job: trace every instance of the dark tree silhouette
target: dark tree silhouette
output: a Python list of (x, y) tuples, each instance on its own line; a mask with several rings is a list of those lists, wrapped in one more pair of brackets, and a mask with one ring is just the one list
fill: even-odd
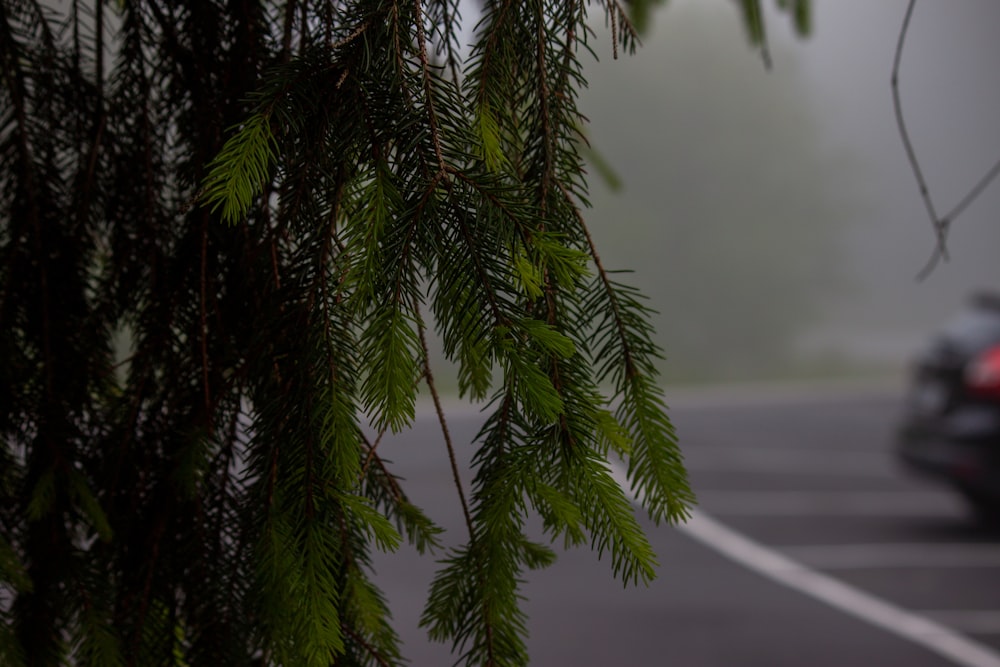
[[(452, 643), (467, 665), (525, 665), (524, 620), (517, 594), (522, 571), (550, 564), (554, 552), (524, 536), (525, 518), (539, 514), (549, 535), (608, 554), (619, 578), (638, 583), (654, 577), (654, 556), (607, 461), (624, 457), (634, 490), (655, 521), (679, 521), (692, 501), (671, 426), (660, 400), (646, 305), (601, 264), (581, 215), (586, 199), (576, 92), (583, 83), (578, 57), (591, 37), (587, 11), (603, 12), (617, 49), (631, 50), (637, 40), (627, 12), (616, 2), (485, 2), (471, 53), (462, 56), (455, 0), (75, 0), (57, 3), (0, 0), (0, 663), (6, 665), (396, 665), (403, 659), (368, 562), (373, 549), (394, 549), (404, 537), (424, 552), (438, 548), (436, 525), (412, 504), (360, 424), (367, 414), (377, 429), (402, 430), (412, 419), (421, 382), (436, 398), (424, 331), (433, 326), (458, 369), (462, 395), (489, 403), (469, 490), (455, 477), (468, 531), (460, 547), (446, 551), (423, 618), (431, 637)], [(759, 3), (743, 1), (753, 37), (763, 40)]]

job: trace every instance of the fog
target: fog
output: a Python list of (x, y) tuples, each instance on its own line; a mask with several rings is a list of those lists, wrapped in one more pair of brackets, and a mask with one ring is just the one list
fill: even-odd
[[(927, 337), (973, 290), (1000, 286), (1000, 264), (994, 260), (1000, 239), (1000, 183), (990, 188), (955, 221), (949, 241), (950, 258), (923, 281), (915, 280), (934, 249), (935, 238), (895, 124), (890, 85), (892, 62), (907, 1), (814, 0), (814, 26), (810, 37), (795, 37), (789, 17), (772, 12), (766, 17), (773, 68), (748, 44), (732, 1), (675, 0), (657, 13), (639, 54), (614, 60), (606, 37), (595, 43), (600, 62), (586, 65), (590, 86), (581, 99), (593, 146), (624, 184), (616, 192), (595, 172), (590, 176), (593, 208), (587, 215), (606, 266), (635, 269), (630, 281), (643, 289), (659, 313), (655, 323), (667, 358), (663, 372), (671, 381), (712, 381), (897, 374)], [(995, 30), (1000, 24), (1000, 6), (992, 0), (964, 0), (958, 3), (917, 3), (901, 68), (900, 88), (910, 135), (940, 215), (950, 210), (1000, 157), (1000, 93), (993, 67), (1000, 59)]]

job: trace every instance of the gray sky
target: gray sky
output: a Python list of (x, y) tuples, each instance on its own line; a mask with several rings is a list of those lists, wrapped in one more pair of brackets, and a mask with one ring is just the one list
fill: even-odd
[[(726, 349), (744, 348), (748, 359), (765, 356), (767, 324), (753, 321), (765, 316), (774, 320), (773, 339), (804, 354), (902, 365), (950, 313), (954, 312), (972, 289), (1000, 288), (1000, 183), (996, 183), (954, 224), (950, 259), (920, 284), (915, 279), (932, 251), (935, 238), (894, 123), (890, 78), (895, 46), (908, 0), (814, 0), (814, 33), (805, 40), (794, 38), (788, 17), (775, 13), (773, 0), (765, 0), (774, 65), (769, 73), (746, 44), (733, 0), (671, 0), (658, 13), (639, 55), (612, 63), (604, 26), (595, 20), (599, 64), (588, 68), (592, 87), (581, 98), (595, 146), (625, 178), (625, 190), (617, 198), (595, 196), (595, 209), (587, 216), (613, 265), (636, 269), (635, 282), (653, 297), (652, 306), (665, 313), (657, 323), (668, 356), (700, 359), (690, 341), (704, 338), (707, 345)], [(950, 210), (966, 192), (1000, 158), (1000, 3), (995, 0), (918, 0), (901, 69), (901, 90), (908, 126), (939, 213)], [(787, 297), (801, 300), (814, 293), (791, 294), (797, 282), (816, 283), (814, 310), (820, 314), (793, 326), (772, 311)], [(685, 248), (718, 248), (719, 260), (689, 267), (680, 261)], [(750, 247), (767, 233), (772, 246), (781, 242), (788, 269), (773, 266), (777, 254)], [(801, 226), (776, 242), (772, 239), (783, 228), (768, 219), (774, 216), (801, 217)], [(740, 253), (760, 252), (756, 262), (733, 268), (729, 275), (717, 276)], [(767, 133), (770, 142), (735, 146), (746, 134)], [(704, 132), (694, 142), (698, 149), (679, 141), (685, 134)], [(753, 183), (741, 183), (741, 175), (753, 172)], [(698, 98), (679, 104), (678, 95)], [(767, 375), (765, 362), (754, 371)], [(833, 294), (825, 285), (841, 285)]]
[[(1000, 183), (996, 183), (957, 220), (950, 241), (951, 261), (943, 264), (922, 284), (914, 279), (931, 253), (934, 236), (897, 131), (890, 88), (892, 62), (907, 0), (814, 0), (814, 33), (804, 41), (793, 37), (788, 17), (769, 12), (768, 25), (774, 56), (774, 69), (766, 73), (753, 52), (726, 54), (730, 67), (780, 105), (790, 96), (810, 108), (822, 159), (849, 164), (848, 171), (833, 172), (837, 182), (815, 183), (817, 200), (831, 196), (853, 205), (835, 248), (814, 248), (789, 238), (788, 257), (805, 254), (817, 264), (836, 255), (835, 271), (852, 286), (822, 305), (823, 317), (799, 338), (803, 347), (866, 360), (901, 362), (910, 357), (942, 319), (955, 310), (971, 290), (986, 287), (1000, 288), (1000, 219)], [(995, 68), (1000, 61), (1000, 4), (993, 0), (960, 0), (949, 3), (919, 0), (913, 16), (901, 70), (901, 91), (907, 124), (939, 214), (948, 211), (1000, 157), (1000, 84)], [(702, 63), (671, 43), (681, 42), (684, 30), (697, 30), (720, 50), (741, 39), (738, 16), (730, 0), (672, 0), (659, 14), (636, 65), (616, 62), (615, 66), (638, 66), (669, 95), (674, 82), (656, 75), (678, 60), (696, 71)], [(751, 133), (762, 114), (781, 112), (746, 108), (744, 122)], [(600, 146), (602, 134), (610, 132), (606, 119), (595, 113), (592, 134)], [(781, 154), (762, 154), (749, 168), (763, 170)], [(643, 196), (638, 184), (623, 196)], [(720, 79), (718, 85), (734, 86), (732, 80)], [(595, 97), (603, 94), (599, 86), (590, 91)], [(745, 100), (733, 99), (731, 106), (749, 103)], [(720, 113), (707, 107), (704, 114)]]
[[(876, 180), (869, 185), (874, 206), (865, 222), (855, 229), (851, 269), (868, 287), (842, 316), (858, 318), (857, 322), (832, 322), (832, 328), (869, 324), (872, 330), (886, 329), (904, 340), (907, 328), (917, 332), (935, 325), (944, 314), (951, 312), (970, 290), (985, 287), (1000, 288), (1000, 183), (996, 183), (957, 220), (950, 240), (951, 259), (920, 285), (912, 279), (933, 247), (930, 224), (899, 138), (891, 100), (889, 75), (907, 0), (816, 0), (815, 34), (795, 49), (809, 77), (809, 92), (823, 109), (820, 120), (825, 140), (835, 147), (848, 150), (872, 167)], [(1000, 4), (992, 0), (962, 0), (948, 3), (922, 0), (915, 6), (900, 73), (900, 90), (907, 125), (936, 207), (941, 215), (951, 209), (1000, 157), (1000, 82), (995, 69), (1000, 60)]]
[[(945, 3), (922, 1), (916, 5), (901, 68), (900, 89), (908, 127), (933, 197), (942, 211), (951, 208), (1000, 156), (1000, 83), (995, 68), (1000, 61), (1000, 42), (995, 38), (1000, 24), (1000, 4), (992, 0), (963, 0)], [(820, 0), (817, 4), (816, 34), (798, 50), (806, 70), (810, 75), (810, 91), (823, 105), (822, 125), (830, 141), (849, 146), (881, 169), (880, 188), (887, 211), (896, 219), (914, 218), (915, 235), (901, 230), (900, 243), (921, 245), (927, 221), (900, 143), (892, 110), (889, 85), (892, 59), (906, 1)], [(984, 228), (995, 228), (998, 188), (993, 188), (958, 221), (953, 240), (955, 262), (935, 276), (943, 281), (961, 268), (962, 258), (992, 258), (977, 241)], [(990, 270), (983, 276), (994, 281), (998, 275)], [(966, 266), (972, 272), (993, 267)]]

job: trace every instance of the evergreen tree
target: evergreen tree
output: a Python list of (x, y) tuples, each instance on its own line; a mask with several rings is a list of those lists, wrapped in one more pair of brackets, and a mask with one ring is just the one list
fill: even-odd
[[(615, 1), (485, 1), (469, 55), (460, 50), (457, 0), (0, 0), (0, 665), (396, 665), (404, 661), (370, 568), (372, 550), (396, 548), (403, 539), (444, 559), (423, 614), (425, 627), (469, 665), (526, 664), (518, 586), (524, 571), (552, 563), (553, 550), (526, 537), (525, 520), (539, 515), (549, 536), (605, 552), (625, 583), (653, 578), (655, 560), (626, 496), (610, 475), (609, 460), (625, 458), (634, 492), (656, 522), (682, 520), (693, 500), (659, 391), (647, 304), (600, 261), (581, 215), (587, 204), (577, 90), (584, 84), (579, 57), (592, 37), (588, 11), (603, 11), (617, 51), (634, 49), (636, 33), (627, 11)], [(468, 526), (460, 547), (441, 552), (438, 527), (413, 504), (361, 425), (366, 415), (378, 430), (400, 431), (413, 419), (421, 385), (438, 401), (425, 343), (432, 328), (458, 368), (461, 395), (488, 404), (469, 491), (455, 488)], [(759, 3), (741, 0), (752, 38), (764, 43)], [(802, 25), (808, 18), (804, 1), (790, 3)], [(636, 0), (631, 7), (641, 17), (650, 3)]]

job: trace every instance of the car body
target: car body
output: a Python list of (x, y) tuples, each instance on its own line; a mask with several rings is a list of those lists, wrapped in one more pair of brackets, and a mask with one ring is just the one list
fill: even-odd
[(944, 326), (914, 364), (897, 439), (897, 452), (901, 460), (910, 468), (953, 485), (985, 519), (995, 520), (1000, 517), (1000, 294), (983, 292), (974, 295), (960, 312)]

